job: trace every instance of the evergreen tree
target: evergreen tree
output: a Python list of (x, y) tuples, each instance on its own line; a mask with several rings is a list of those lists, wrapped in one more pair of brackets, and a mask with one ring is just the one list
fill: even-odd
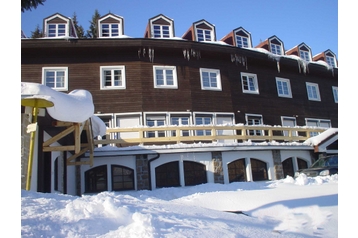
[(98, 20), (100, 17), (100, 15), (97, 9), (96, 9), (93, 16), (92, 17), (92, 21), (90, 21), (90, 26), (88, 31), (87, 29), (87, 37), (90, 38), (96, 38), (98, 37), (97, 33), (98, 25)]
[(40, 38), (44, 37), (44, 35), (39, 26), (40, 25), (37, 25), (35, 30), (33, 31), (31, 31), (31, 38)]
[(78, 38), (85, 38), (85, 35), (83, 27), (80, 25), (79, 24), (77, 18), (76, 12), (74, 12), (72, 19), (74, 25)]
[(36, 9), (38, 5), (43, 5), (43, 3), (47, 0), (21, 0), (21, 12), (24, 12), (28, 10)]

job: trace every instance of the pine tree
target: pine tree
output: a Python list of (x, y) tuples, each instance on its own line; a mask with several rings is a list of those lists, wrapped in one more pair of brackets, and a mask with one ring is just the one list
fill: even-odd
[(92, 21), (90, 21), (90, 26), (88, 31), (87, 29), (87, 37), (90, 38), (96, 38), (98, 37), (97, 33), (98, 25), (98, 20), (100, 17), (100, 15), (97, 9), (96, 9), (93, 16), (92, 17)]
[(33, 31), (31, 31), (31, 38), (40, 38), (44, 37), (44, 35), (39, 26), (40, 25), (37, 25), (35, 30)]
[(78, 38), (85, 38), (85, 35), (83, 27), (80, 25), (79, 24), (77, 18), (76, 12), (74, 12), (72, 19), (74, 25)]
[(38, 5), (43, 5), (43, 3), (47, 0), (21, 0), (21, 12), (26, 12), (24, 11), (30, 10), (30, 12), (33, 8), (36, 9)]

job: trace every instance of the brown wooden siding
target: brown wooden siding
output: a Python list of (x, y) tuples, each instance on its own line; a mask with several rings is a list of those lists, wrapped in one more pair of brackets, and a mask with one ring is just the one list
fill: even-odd
[[(338, 127), (338, 104), (333, 101), (332, 86), (338, 86), (338, 69), (330, 70), (320, 64), (309, 64), (309, 72), (305, 73), (299, 70), (297, 61), (285, 58), (281, 58), (278, 69), (276, 61), (259, 52), (232, 47), (203, 43), (192, 43), (184, 41), (168, 40), (138, 40), (128, 39), (124, 41), (106, 40), (80, 40), (76, 42), (33, 40), (22, 40), (22, 49), (21, 80), (25, 82), (34, 82), (41, 83), (42, 67), (53, 66), (68, 66), (69, 78), (69, 91), (76, 89), (86, 89), (92, 93), (96, 112), (111, 113), (162, 111), (181, 111), (234, 112), (236, 123), (245, 123), (245, 113), (261, 114), (265, 125), (281, 125), (281, 116), (297, 116), (297, 125), (305, 125), (305, 118), (329, 119), (334, 127)], [(126, 72), (126, 89), (114, 90), (100, 90), (100, 66), (124, 65)], [(163, 65), (176, 66), (178, 82), (178, 89), (162, 89), (154, 88), (153, 77), (153, 65)], [(221, 74), (222, 91), (201, 90), (199, 68), (219, 69)], [(258, 76), (259, 94), (252, 94), (242, 93), (240, 72), (254, 73)], [(293, 98), (282, 98), (277, 95), (276, 82), (277, 77), (290, 79)], [(318, 83), (320, 92), (321, 102), (308, 100), (306, 88), (306, 82)], [(247, 66), (240, 63), (231, 62), (230, 52), (247, 57)], [(182, 49), (194, 49), (200, 53), (200, 57), (184, 58)], [(149, 60), (148, 55), (138, 54), (139, 50), (150, 47), (154, 48), (154, 61)]]

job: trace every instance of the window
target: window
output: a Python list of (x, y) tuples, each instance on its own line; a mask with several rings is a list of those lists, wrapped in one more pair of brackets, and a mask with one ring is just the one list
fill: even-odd
[(114, 191), (133, 190), (134, 188), (134, 170), (123, 166), (116, 165), (112, 165), (111, 167), (112, 175), (112, 190)]
[(326, 61), (328, 65), (332, 67), (336, 67), (335, 60), (335, 58), (331, 56), (327, 56), (326, 54)]
[(242, 73), (241, 72), (242, 89), (244, 93), (248, 93), (259, 94), (258, 83), (256, 74)]
[(303, 43), (299, 45), (298, 48), (300, 58), (308, 62), (310, 62), (312, 60), (311, 57), (311, 49), (305, 44)]
[(125, 77), (125, 67), (123, 66), (101, 66), (100, 69), (100, 73), (101, 89), (124, 89), (126, 88)]
[[(148, 116), (146, 119), (146, 125), (150, 127), (155, 127), (164, 126), (165, 124), (165, 116)], [(165, 131), (148, 131), (147, 133), (147, 137), (165, 137)]]
[(178, 161), (174, 161), (172, 162), (166, 163), (155, 168), (156, 188), (169, 187), (176, 187), (180, 186), (179, 167), (179, 163)]
[(290, 84), (290, 80), (289, 79), (281, 78), (276, 77), (276, 81), (278, 96), (283, 97), (293, 98), (292, 97)]
[(53, 37), (66, 36), (66, 24), (62, 23), (58, 23), (60, 24), (49, 24), (47, 25), (48, 29), (48, 37)]
[(338, 87), (334, 86), (332, 86), (333, 95), (335, 103), (338, 103)]
[[(246, 119), (247, 125), (253, 125), (251, 126), (257, 125), (261, 125), (263, 124), (263, 120), (261, 115), (252, 114), (248, 114), (247, 116), (246, 114)], [(264, 134), (262, 130), (247, 130), (247, 134), (250, 135), (259, 136), (264, 135)]]
[[(212, 118), (207, 116), (197, 116), (195, 119), (195, 125), (211, 125), (212, 123)], [(197, 136), (204, 136), (211, 135), (211, 130), (197, 130), (196, 133)]]
[(198, 28), (197, 31), (197, 39), (199, 42), (202, 41), (212, 41), (211, 34), (211, 30), (203, 29)]
[[(171, 117), (171, 125), (184, 126), (185, 126), (189, 125), (189, 117)], [(181, 136), (190, 136), (189, 131), (185, 130), (182, 130), (181, 132)], [(176, 132), (174, 130), (172, 133), (172, 136), (176, 136)]]
[(247, 48), (249, 47), (249, 43), (247, 42), (249, 42), (248, 37), (247, 37), (236, 35), (236, 42), (237, 46), (243, 48)]
[(177, 87), (177, 78), (176, 67), (174, 66), (153, 66), (154, 80), (154, 87), (157, 88), (171, 88), (176, 89)]
[(247, 181), (246, 170), (246, 168), (245, 159), (243, 158), (234, 161), (228, 164), (229, 183), (236, 182), (242, 182)]
[(42, 70), (42, 84), (43, 84), (55, 90), (64, 91), (68, 90), (68, 68), (66, 67), (44, 67)]
[(271, 43), (271, 51), (273, 54), (282, 55), (281, 46), (281, 45)]
[(196, 162), (188, 161), (184, 161), (184, 181), (186, 186), (191, 186), (196, 185), (203, 184), (207, 183), (207, 179), (206, 168), (205, 164), (203, 164)]
[(119, 24), (111, 24), (105, 23), (100, 25), (101, 27), (100, 36), (103, 37), (114, 37), (119, 36)]
[(310, 61), (310, 53), (308, 51), (302, 50), (300, 48), (300, 58), (306, 60), (306, 61)]
[(202, 68), (200, 69), (201, 83), (201, 88), (204, 90), (221, 90), (221, 82), (220, 71), (215, 69), (208, 69)]
[[(331, 128), (331, 124), (330, 120), (323, 119), (319, 119), (307, 118), (306, 121), (306, 126), (315, 127)], [(310, 137), (318, 135), (318, 132), (310, 132)]]
[(153, 37), (156, 38), (169, 38), (170, 36), (170, 29), (168, 25), (153, 25)]
[(321, 101), (320, 96), (320, 94), (318, 84), (306, 82), (306, 85), (308, 97), (309, 100), (317, 101)]
[(266, 163), (257, 159), (255, 159), (251, 158), (250, 160), (251, 164), (252, 176), (253, 181), (261, 181), (268, 180), (267, 165)]
[(85, 192), (90, 193), (106, 191), (108, 190), (107, 183), (107, 167), (106, 165), (102, 165), (91, 169), (85, 172)]

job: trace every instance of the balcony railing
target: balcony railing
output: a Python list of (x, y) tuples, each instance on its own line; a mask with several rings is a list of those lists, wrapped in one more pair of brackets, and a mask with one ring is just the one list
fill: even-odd
[(326, 130), (326, 128), (304, 127), (263, 126), (253, 126), (243, 125), (224, 125), (186, 126), (171, 126), (149, 127), (117, 128), (107, 128), (106, 137), (102, 139), (95, 140), (95, 145), (112, 144), (123, 146), (137, 145), (160, 144), (191, 143), (202, 142), (243, 142), (250, 140), (253, 141), (261, 141), (296, 142), (302, 142), (314, 135), (316, 135)]

